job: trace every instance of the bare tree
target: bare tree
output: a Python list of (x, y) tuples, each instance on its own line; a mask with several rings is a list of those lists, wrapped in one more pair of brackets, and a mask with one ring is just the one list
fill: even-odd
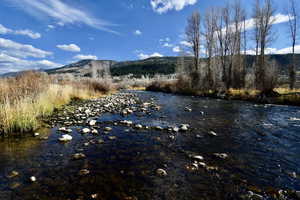
[(230, 45), (230, 65), (232, 69), (232, 74), (228, 74), (232, 80), (232, 87), (238, 88), (242, 88), (244, 85), (244, 68), (243, 57), (241, 56), (242, 44), (242, 37), (243, 27), (246, 26), (242, 23), (245, 18), (245, 12), (243, 8), (241, 6), (240, 0), (235, 0), (235, 1), (232, 5), (232, 10), (233, 16), (231, 28), (233, 29), (231, 36), (232, 37)]
[(212, 72), (213, 70), (213, 65), (214, 48), (216, 47), (215, 40), (215, 33), (216, 29), (214, 21), (216, 16), (216, 11), (214, 8), (210, 8), (206, 13), (203, 25), (204, 25), (204, 30), (203, 35), (205, 39), (205, 45), (204, 45), (206, 50), (207, 62), (206, 67), (207, 69), (205, 81), (207, 82), (209, 88), (212, 88), (214, 85), (214, 80)]
[(225, 85), (226, 89), (229, 89), (231, 85), (231, 80), (230, 76), (231, 72), (231, 67), (229, 64), (229, 57), (230, 51), (229, 53), (231, 40), (232, 39), (231, 34), (232, 30), (231, 26), (230, 13), (230, 8), (228, 5), (224, 8), (222, 8), (218, 11), (218, 15), (215, 19), (214, 22), (216, 30), (216, 35), (218, 43), (218, 50), (221, 64), (222, 68), (222, 81)]
[(194, 71), (198, 71), (199, 67), (200, 41), (200, 13), (197, 11), (195, 11), (188, 19), (187, 23), (186, 32), (187, 41), (192, 44), (192, 49), (194, 57)]
[(297, 40), (298, 17), (296, 5), (295, 0), (289, 0), (288, 11), (287, 10), (289, 21), (289, 30), (291, 38), (292, 46), (292, 63), (289, 68), (290, 87), (290, 89), (294, 89), (296, 78), (295, 59), (295, 47)]
[(261, 6), (260, 0), (257, 0), (256, 3), (254, 11), (255, 15), (255, 39), (258, 45), (257, 44), (256, 50), (257, 54), (259, 51), (257, 66), (256, 80), (257, 88), (263, 91), (263, 92), (267, 92), (266, 81), (268, 80), (265, 80), (266, 72), (265, 68), (267, 67), (266, 63), (265, 54), (265, 50), (274, 38), (273, 35), (272, 29), (275, 18), (273, 16), (275, 12), (275, 8), (274, 10), (272, 3), (272, 0), (264, 0), (264, 4)]

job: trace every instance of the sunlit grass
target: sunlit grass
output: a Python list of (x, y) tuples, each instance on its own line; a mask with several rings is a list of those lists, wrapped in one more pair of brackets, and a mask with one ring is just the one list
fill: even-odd
[(111, 88), (109, 84), (105, 83), (87, 81), (77, 82), (68, 82), (61, 84), (49, 82), (49, 77), (41, 77), (37, 74), (25, 74), (24, 77), (20, 77), (7, 79), (0, 79), (0, 124), (0, 133), (23, 132), (27, 132), (32, 131), (38, 128), (40, 124), (40, 119), (51, 114), (55, 108), (58, 108), (65, 104), (69, 103), (73, 99), (83, 99), (98, 98), (110, 92)]

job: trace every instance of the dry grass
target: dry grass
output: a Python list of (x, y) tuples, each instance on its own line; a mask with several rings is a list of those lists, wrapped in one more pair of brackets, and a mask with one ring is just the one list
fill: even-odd
[(100, 96), (109, 92), (112, 88), (108, 82), (87, 81), (89, 80), (78, 82), (59, 82), (44, 74), (33, 72), (27, 72), (14, 78), (0, 79), (0, 133), (23, 132), (29, 132), (39, 127), (39, 118), (44, 117), (51, 114), (54, 109), (68, 103), (73, 99), (87, 99)]

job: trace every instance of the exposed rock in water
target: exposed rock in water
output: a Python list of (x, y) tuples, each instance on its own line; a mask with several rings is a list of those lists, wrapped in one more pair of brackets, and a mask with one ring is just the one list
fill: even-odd
[(90, 133), (92, 131), (88, 128), (83, 128), (82, 131), (82, 133), (87, 134), (85, 133)]
[(189, 127), (189, 125), (187, 124), (181, 124), (180, 126), (180, 130), (183, 131), (188, 131)]
[(61, 135), (63, 136), (58, 139), (60, 142), (68, 142), (72, 140), (72, 136), (67, 134), (63, 135)]
[(83, 169), (79, 171), (79, 175), (82, 176), (87, 175), (91, 172), (90, 171), (86, 169)]
[(167, 176), (167, 174), (166, 170), (162, 169), (157, 169), (156, 171), (157, 175), (162, 176)]
[(215, 131), (210, 131), (208, 134), (211, 136), (218, 136), (217, 133), (213, 132)]
[(37, 180), (35, 176), (31, 176), (30, 179), (31, 182), (36, 182)]
[(8, 178), (13, 178), (19, 175), (20, 174), (16, 171), (12, 171), (8, 174)]

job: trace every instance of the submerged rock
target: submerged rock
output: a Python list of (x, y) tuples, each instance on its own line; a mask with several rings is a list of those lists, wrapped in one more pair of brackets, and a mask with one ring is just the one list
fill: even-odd
[(77, 160), (81, 159), (86, 158), (86, 155), (82, 153), (77, 153), (73, 155), (72, 158), (72, 159)]
[(229, 158), (227, 157), (229, 156), (225, 153), (214, 153), (213, 155), (216, 157), (223, 159)]
[(79, 171), (79, 175), (82, 176), (87, 175), (91, 172), (90, 171), (86, 169), (83, 169)]
[(104, 131), (108, 131), (106, 132), (111, 131), (112, 131), (112, 128), (110, 127), (106, 127), (105, 126)]

